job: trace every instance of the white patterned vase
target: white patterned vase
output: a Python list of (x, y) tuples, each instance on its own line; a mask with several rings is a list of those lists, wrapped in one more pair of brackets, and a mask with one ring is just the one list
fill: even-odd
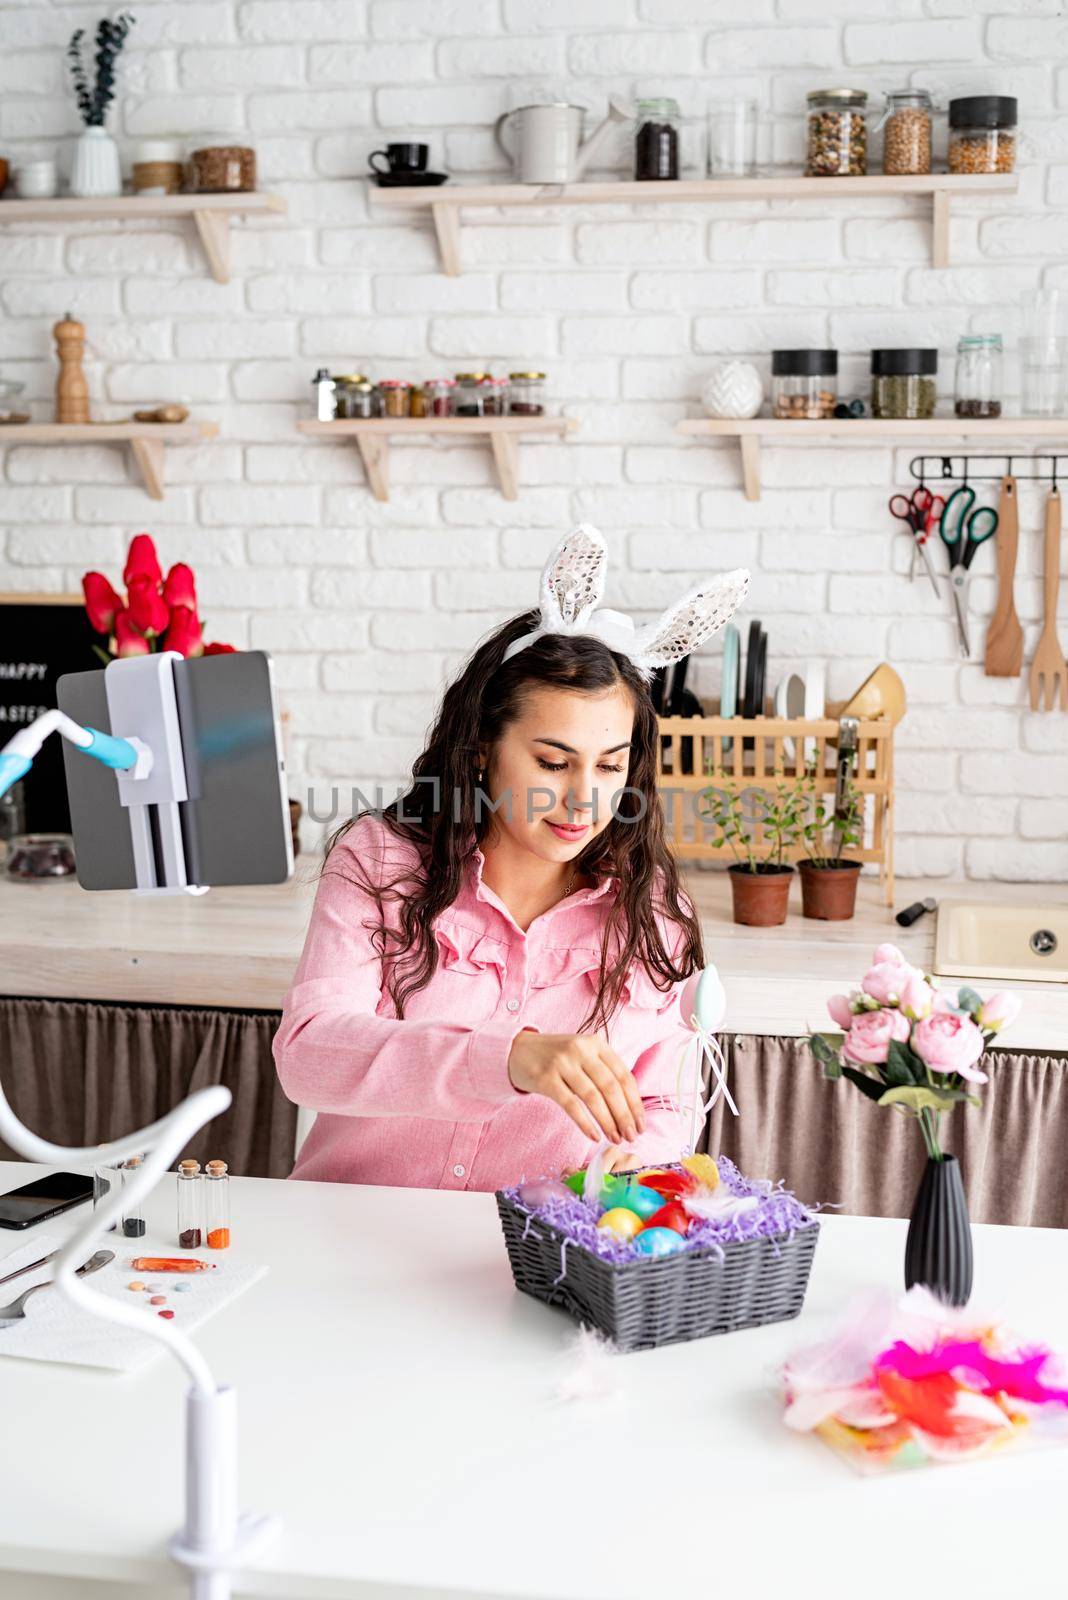
[(80, 197), (113, 197), (121, 195), (122, 189), (121, 167), (118, 149), (114, 141), (102, 126), (85, 127), (75, 146), (70, 181), (70, 194)]
[(711, 417), (741, 419), (754, 417), (759, 410), (763, 399), (763, 386), (758, 372), (751, 364), (735, 360), (729, 360), (716, 364), (702, 389), (701, 398), (706, 413)]

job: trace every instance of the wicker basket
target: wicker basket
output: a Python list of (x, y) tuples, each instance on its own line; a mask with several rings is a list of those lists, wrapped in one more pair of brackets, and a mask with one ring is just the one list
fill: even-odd
[[(707, 1247), (619, 1264), (605, 1260), (567, 1239), (557, 1228), (529, 1214), (497, 1191), (496, 1199), (516, 1288), (546, 1303), (562, 1307), (580, 1322), (597, 1328), (626, 1352), (725, 1333), (796, 1317), (801, 1312), (819, 1230), (818, 1222), (792, 1233), (724, 1244), (721, 1252)], [(561, 1278), (562, 1253), (566, 1270)]]

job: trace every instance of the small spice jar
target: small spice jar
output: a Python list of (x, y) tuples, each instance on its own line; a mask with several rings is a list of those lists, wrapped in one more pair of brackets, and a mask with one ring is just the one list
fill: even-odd
[(407, 380), (387, 379), (379, 381), (378, 390), (381, 406), (381, 413), (384, 417), (395, 418), (410, 416), (410, 393), (412, 386)]
[(143, 140), (135, 148), (131, 170), (131, 182), (134, 192), (143, 195), (161, 195), (181, 192), (184, 177), (183, 146), (179, 140)]
[(1014, 170), (1016, 141), (1017, 101), (1015, 97), (990, 95), (956, 98), (949, 103), (949, 132), (948, 165), (950, 172), (966, 174), (1007, 173)]
[(455, 406), (455, 415), (460, 416), (483, 416), (485, 396), (484, 381), (488, 375), (483, 372), (456, 373)]
[(545, 413), (546, 376), (544, 372), (530, 371), (519, 371), (509, 374), (509, 390), (508, 407), (510, 414), (522, 416), (539, 416)]
[(186, 171), (186, 187), (189, 192), (200, 193), (241, 192), (253, 191), (256, 187), (256, 152), (239, 133), (202, 135), (190, 142)]
[(923, 419), (933, 417), (937, 396), (937, 377), (938, 349), (891, 348), (871, 350), (871, 413), (875, 418)]
[(635, 163), (635, 180), (676, 180), (680, 174), (678, 160), (680, 109), (678, 103), (672, 98), (638, 99), (636, 106)]
[(363, 375), (358, 373), (334, 374), (334, 414), (337, 418), (350, 419), (361, 416), (368, 416), (372, 414), (372, 410), (364, 410), (359, 396), (365, 388), (373, 404), (373, 387)]
[(425, 414), (430, 417), (447, 417), (453, 414), (456, 385), (453, 379), (434, 379), (425, 381), (423, 388), (425, 399)]
[(933, 107), (930, 94), (923, 89), (888, 93), (886, 110), (881, 123), (884, 129), (883, 172), (889, 175), (923, 175), (931, 172), (932, 123)]
[(865, 176), (867, 169), (867, 131), (865, 117), (867, 95), (865, 91), (846, 89), (826, 89), (807, 94), (808, 112), (807, 176)]
[(963, 417), (999, 417), (1002, 411), (1002, 382), (1003, 352), (1001, 334), (961, 336), (958, 343), (955, 376), (955, 415)]
[(813, 420), (832, 416), (837, 398), (838, 352), (833, 349), (826, 350), (801, 348), (772, 351), (772, 399), (773, 415), (778, 419)]
[(422, 384), (414, 384), (410, 390), (409, 401), (409, 416), (414, 417), (424, 417), (426, 413), (425, 388)]

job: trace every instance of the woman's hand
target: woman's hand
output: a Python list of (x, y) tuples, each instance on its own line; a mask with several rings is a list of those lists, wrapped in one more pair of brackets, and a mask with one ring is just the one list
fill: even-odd
[(621, 1146), (609, 1146), (604, 1153), (604, 1173), (608, 1174), (637, 1168), (640, 1164), (635, 1152)]
[(543, 1095), (558, 1104), (590, 1140), (598, 1141), (603, 1137), (621, 1148), (626, 1141), (634, 1141), (645, 1128), (644, 1109), (636, 1080), (617, 1053), (597, 1035), (547, 1034), (525, 1029), (514, 1038), (507, 1067), (512, 1084), (519, 1090)]

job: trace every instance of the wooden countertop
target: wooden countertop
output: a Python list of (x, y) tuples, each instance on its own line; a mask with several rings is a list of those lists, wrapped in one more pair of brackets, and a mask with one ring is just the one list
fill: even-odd
[[(314, 891), (319, 858), (302, 857), (289, 884), (247, 889), (215, 889), (200, 897), (143, 898), (127, 893), (88, 893), (72, 882), (25, 884), (0, 878), (0, 994), (278, 1010), (299, 957)], [(815, 923), (801, 918), (796, 888), (786, 925), (768, 930), (741, 927), (731, 921), (729, 885), (723, 872), (683, 868), (683, 879), (702, 920), (706, 959), (717, 964), (728, 994), (727, 1030), (734, 1032), (797, 1035), (826, 1022), (826, 995), (857, 984), (876, 944), (890, 939), (917, 965), (928, 970), (933, 959), (935, 916), (929, 914), (908, 930), (897, 927), (874, 878), (861, 879), (857, 916), (849, 923)], [(1068, 1048), (1068, 984), (1020, 984), (1026, 1008), (1005, 1043), (1015, 1049), (1055, 1050)], [(895, 904), (903, 906), (930, 893), (942, 899), (1068, 901), (1068, 887), (899, 879)]]

